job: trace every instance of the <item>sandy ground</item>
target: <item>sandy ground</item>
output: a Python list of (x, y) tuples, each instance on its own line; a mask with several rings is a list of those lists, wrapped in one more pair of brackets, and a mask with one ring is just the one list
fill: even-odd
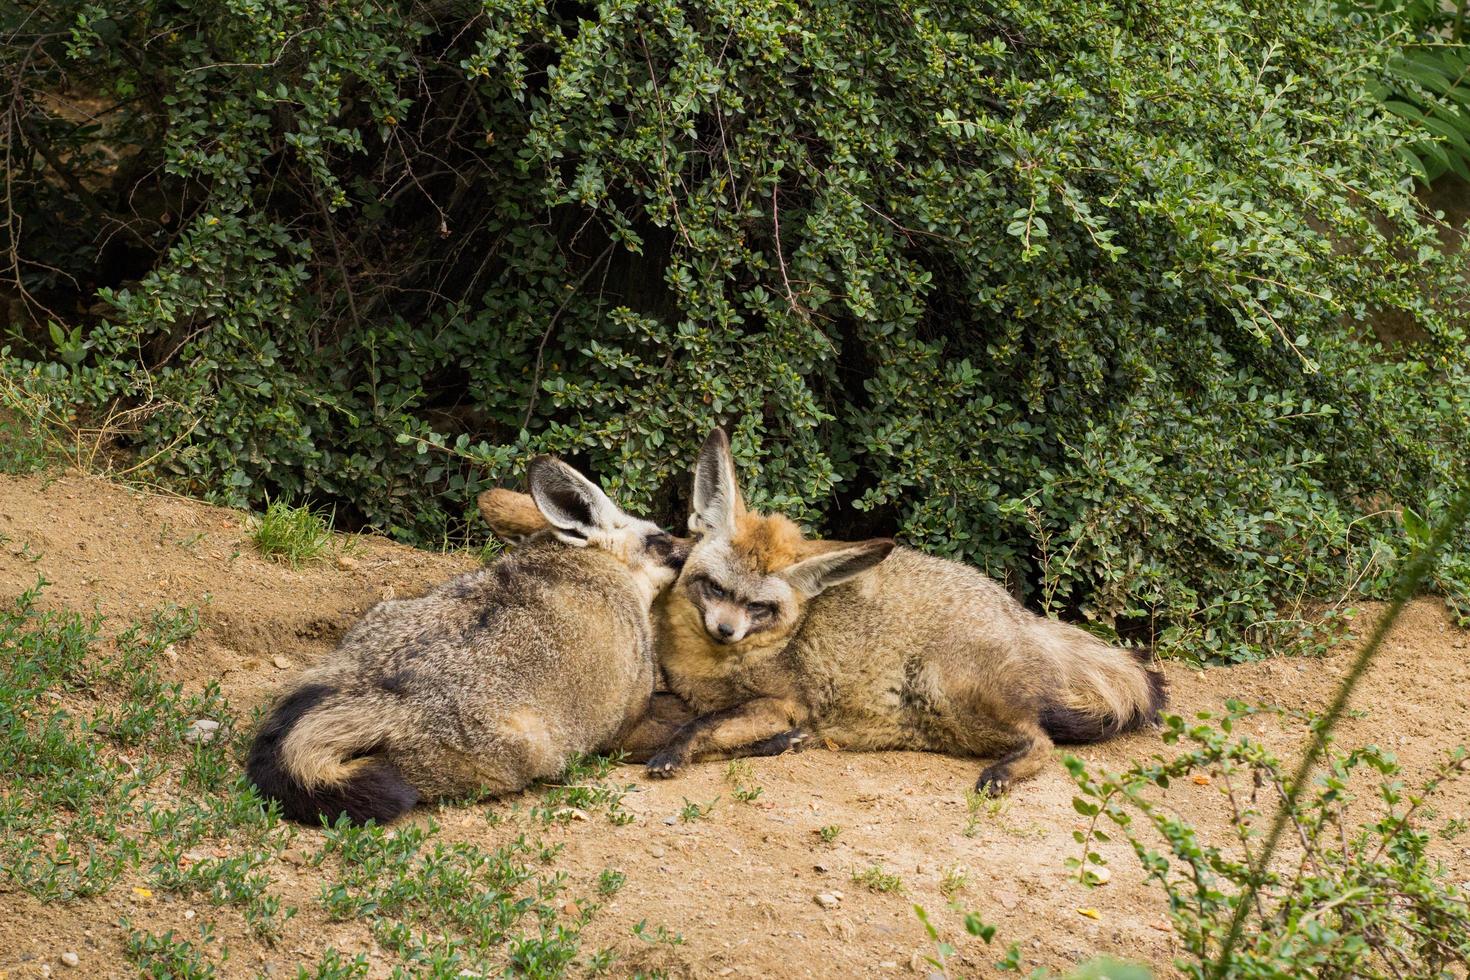
[[(734, 801), (723, 763), (701, 764), (671, 782), (649, 782), (632, 766), (614, 776), (636, 786), (623, 803), (638, 819), (621, 827), (600, 818), (549, 828), (546, 839), (566, 845), (555, 867), (571, 874), (574, 892), (587, 895), (603, 867), (625, 871), (628, 883), (583, 932), (583, 950), (607, 946), (620, 951), (619, 974), (642, 963), (685, 976), (855, 977), (928, 973), (922, 958), (934, 950), (911, 908), (920, 903), (960, 951), (955, 973), (988, 976), (1004, 942), (1018, 942), (1028, 965), (1061, 969), (1099, 953), (1145, 961), (1166, 973), (1179, 945), (1168, 926), (1161, 888), (1147, 885), (1126, 842), (1101, 845), (1114, 873), (1106, 887), (1088, 890), (1074, 880), (1062, 860), (1077, 853), (1073, 786), (1060, 763), (1018, 788), (998, 814), (981, 814), (972, 837), (964, 794), (980, 770), (977, 761), (918, 753), (849, 754), (819, 750), (750, 762), (763, 794), (751, 805)], [(199, 606), (205, 626), (177, 648), (167, 673), (193, 687), (215, 678), (242, 714), (268, 700), (296, 670), (326, 654), (355, 618), (381, 598), (410, 595), (475, 563), (471, 556), (430, 554), (369, 537), (351, 541), (345, 558), (293, 569), (258, 557), (247, 539), (244, 514), (165, 496), (143, 494), (87, 476), (0, 478), (0, 597), (13, 596), (45, 575), (43, 606), (99, 611), (115, 626), (170, 603)], [(1411, 778), (1428, 772), (1450, 745), (1470, 742), (1470, 642), (1451, 625), (1438, 599), (1413, 602), (1354, 700), (1359, 712), (1340, 731), (1343, 744), (1378, 743), (1396, 752)], [(124, 888), (69, 905), (46, 905), (0, 886), (0, 976), (40, 976), (61, 950), (78, 949), (82, 962), (70, 975), (129, 975), (115, 921), (122, 912), (153, 928), (186, 927), (183, 904), (162, 898), (144, 906)], [(1324, 660), (1286, 661), (1203, 670), (1168, 668), (1175, 712), (1217, 710), (1230, 698), (1309, 711), (1325, 705), (1356, 643), (1350, 641)], [(222, 932), (233, 952), (224, 975), (291, 974), (327, 945), (371, 954), (375, 975), (385, 975), (393, 962), (360, 923), (330, 923), (315, 909), (320, 878), (297, 860), (280, 862), (273, 891), (302, 909), (273, 948)], [(492, 846), (517, 834), (515, 815), (532, 797), (435, 813), (448, 838)], [(1185, 781), (1169, 789), (1167, 803), (1201, 827), (1223, 834), (1227, 809), (1219, 786)], [(1000, 928), (994, 948), (967, 936), (939, 888), (945, 870), (957, 864), (969, 870), (957, 901)], [(1141, 733), (1079, 752), (1085, 760), (1115, 769), (1167, 749), (1155, 733)], [(1285, 751), (1301, 738), (1301, 725), (1263, 716), (1243, 727)], [(850, 880), (853, 871), (874, 865), (902, 877), (903, 893), (876, 894)], [(629, 933), (641, 919), (683, 934), (685, 945), (653, 948)], [(1470, 814), (1470, 780), (1462, 780), (1439, 801), (1444, 818)], [(1470, 837), (1441, 848), (1459, 880), (1470, 878)], [(718, 799), (708, 820), (672, 823), (686, 800)], [(841, 892), (834, 909), (817, 904), (817, 894)], [(313, 851), (315, 831), (302, 831), (296, 847)], [(842, 829), (829, 845), (816, 832), (828, 824)], [(1368, 607), (1357, 621), (1360, 632), (1379, 611)], [(510, 818), (491, 827), (487, 811)]]

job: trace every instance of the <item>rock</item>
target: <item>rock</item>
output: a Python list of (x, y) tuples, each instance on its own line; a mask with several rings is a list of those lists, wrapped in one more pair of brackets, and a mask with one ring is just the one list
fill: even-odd
[(185, 920), (192, 921), (196, 916), (196, 912), (191, 909), (184, 912), (184, 916)]
[(665, 856), (666, 851), (662, 846), (654, 845), (649, 850), (650, 855), (655, 858), (661, 858)]
[(291, 661), (287, 658), (278, 654), (271, 661), (276, 668), (284, 670), (289, 669), (293, 666)]
[(823, 863), (818, 863), (813, 866), (814, 870), (820, 873), (825, 874), (830, 871), (830, 865)]
[(831, 910), (839, 907), (841, 902), (840, 893), (826, 892), (816, 894), (814, 901), (823, 908)]
[(199, 743), (212, 741), (220, 726), (220, 722), (209, 719), (196, 719), (183, 734), (183, 740), (187, 743)]
[(678, 824), (678, 817), (671, 816), (664, 819), (663, 824), (672, 826)]
[(999, 890), (994, 893), (995, 897), (1004, 910), (1011, 911), (1015, 909), (1019, 902), (1019, 897), (1016, 892), (1009, 890)]
[(72, 951), (68, 951), (61, 954), (60, 959), (63, 964), (70, 968), (74, 968), (78, 967), (80, 962), (78, 954)]

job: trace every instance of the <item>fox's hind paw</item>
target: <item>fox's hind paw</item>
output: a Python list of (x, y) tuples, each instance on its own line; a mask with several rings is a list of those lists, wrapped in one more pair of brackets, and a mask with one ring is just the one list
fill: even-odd
[(981, 794), (993, 798), (1003, 796), (1009, 792), (1012, 780), (1009, 765), (997, 764), (983, 770), (976, 784), (976, 791)]

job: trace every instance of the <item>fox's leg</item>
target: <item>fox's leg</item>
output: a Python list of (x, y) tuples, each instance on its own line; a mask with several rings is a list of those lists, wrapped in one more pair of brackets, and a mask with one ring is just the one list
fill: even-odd
[(1054, 746), (1050, 738), (1035, 719), (1010, 723), (999, 741), (1003, 754), (993, 763), (983, 770), (976, 785), (977, 791), (994, 796), (1007, 792), (1013, 783), (1032, 777), (1042, 769), (1052, 754)]
[(627, 762), (645, 762), (656, 752), (668, 744), (683, 726), (697, 717), (695, 712), (682, 698), (668, 692), (655, 692), (651, 698), (647, 711), (613, 741), (611, 750), (624, 752)]
[(794, 728), (774, 736), (740, 747), (731, 753), (731, 757), (748, 756), (777, 756), (789, 751), (799, 751), (808, 738), (808, 733), (800, 728)]
[(665, 747), (646, 764), (650, 776), (667, 777), (699, 755), (717, 753), (732, 755), (777, 754), (805, 737), (800, 728), (806, 717), (806, 710), (797, 701), (778, 698), (758, 698), (731, 708), (706, 714), (683, 725)]

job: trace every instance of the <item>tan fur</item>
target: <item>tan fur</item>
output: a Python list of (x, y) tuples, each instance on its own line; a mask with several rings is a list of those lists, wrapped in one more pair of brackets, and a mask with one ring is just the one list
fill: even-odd
[(542, 531), (549, 530), (550, 526), (530, 495), (501, 488), (495, 488), (481, 493), (477, 500), (478, 510), (495, 535), (506, 543), (519, 543)]
[(730, 537), (731, 549), (740, 560), (748, 562), (763, 574), (771, 574), (794, 564), (801, 558), (811, 553), (810, 542), (805, 540), (799, 527), (783, 515), (763, 515), (743, 509), (737, 518), (735, 530)]
[[(1030, 614), (994, 581), (969, 566), (898, 547), (874, 565), (879, 543), (793, 541), (790, 520), (728, 507), (737, 487), (722, 488), (722, 473), (734, 473), (723, 434), (715, 433), (702, 456), (696, 483), (708, 511), (690, 523), (704, 529), (676, 585), (657, 609), (659, 655), (669, 686), (700, 713), (648, 766), (655, 775), (666, 775), (702, 753), (775, 735), (796, 726), (816, 737), (855, 750), (922, 749), (999, 758), (980, 778), (984, 789), (999, 790), (1040, 770), (1050, 755), (1053, 742), (1042, 724), (1087, 728), (1097, 738), (1153, 717), (1161, 700), (1161, 683), (1127, 651), (1110, 647), (1078, 628)], [(733, 619), (727, 608), (754, 597), (780, 602), (781, 609), (764, 627), (720, 643), (711, 627)], [(813, 561), (846, 555), (867, 569), (823, 589), (821, 575), (803, 574)], [(726, 597), (713, 599), (706, 582), (715, 582)]]
[[(607, 508), (591, 508), (599, 523), (577, 526), (562, 540), (565, 523), (552, 529), (539, 507), (543, 498), (492, 490), (479, 501), (488, 519), (509, 519), (500, 528), (532, 529), (525, 503), (537, 510), (539, 525), (524, 544), (491, 566), (452, 579), (421, 598), (380, 603), (350, 630), (327, 663), (302, 675), (294, 691), (319, 692), (281, 740), (279, 758), (283, 770), (307, 791), (344, 784), (367, 766), (388, 764), (426, 800), (483, 791), (506, 793), (560, 773), (570, 753), (610, 751), (642, 724), (653, 697), (656, 672), (649, 605), (673, 579), (686, 546), (649, 523), (624, 514), (597, 492)], [(664, 710), (640, 738), (664, 737), (690, 716), (685, 710), (674, 723)]]

